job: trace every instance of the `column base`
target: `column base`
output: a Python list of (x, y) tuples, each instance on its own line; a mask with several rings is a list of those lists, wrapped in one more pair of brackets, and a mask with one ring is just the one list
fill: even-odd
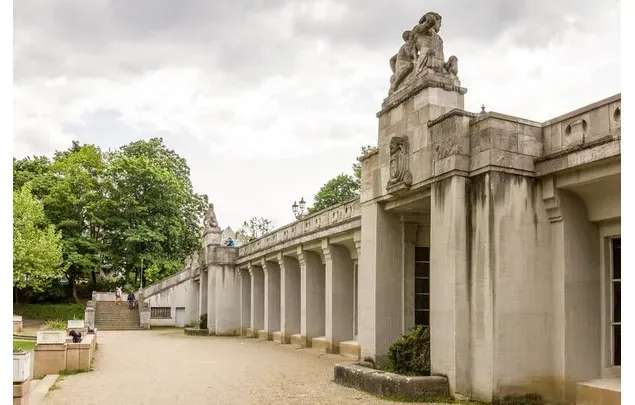
[(256, 337), (256, 335), (255, 331), (251, 328), (246, 328), (244, 331), (244, 336), (248, 338), (252, 338)]
[(324, 336), (320, 337), (316, 337), (311, 339), (311, 344), (312, 348), (320, 350), (322, 350), (329, 353), (333, 353), (333, 347), (332, 343), (325, 337)]
[(280, 331), (274, 331), (272, 335), (272, 340), (277, 343), (284, 344), (282, 343), (286, 343), (284, 340), (284, 336), (282, 332)]
[(361, 347), (357, 341), (352, 340), (348, 341), (343, 341), (338, 343), (339, 349), (339, 353), (344, 356), (355, 359), (355, 360), (359, 360), (360, 357)]
[(302, 348), (310, 347), (310, 341), (308, 345), (307, 346), (307, 341), (306, 337), (301, 335), (302, 334), (294, 334), (290, 336), (290, 343), (299, 347)]
[(271, 338), (271, 337), (268, 331), (264, 330), (258, 330), (257, 333), (257, 339), (260, 340), (270, 340)]

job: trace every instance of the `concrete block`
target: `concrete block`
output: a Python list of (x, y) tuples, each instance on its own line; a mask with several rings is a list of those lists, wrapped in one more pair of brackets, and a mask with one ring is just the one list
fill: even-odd
[(338, 343), (339, 349), (339, 354), (340, 354), (346, 357), (352, 358), (358, 360), (360, 356), (361, 349), (359, 343), (353, 340), (348, 341), (343, 341)]
[(326, 352), (328, 352), (332, 345), (330, 341), (325, 337), (317, 337), (311, 339), (311, 347), (315, 349), (322, 350)]
[(302, 334), (292, 334), (290, 338), (290, 343), (297, 346), (301, 348), (310, 347), (310, 341), (309, 344), (308, 346), (306, 337), (301, 335)]
[(405, 376), (365, 367), (357, 364), (336, 364), (334, 371), (334, 379), (336, 383), (346, 386), (358, 389), (380, 396), (398, 396), (401, 398), (411, 400), (419, 400), (427, 398), (435, 398), (449, 396), (448, 378), (441, 376)]
[(34, 372), (33, 374), (35, 378), (40, 378), (48, 374), (58, 374), (66, 368), (66, 356), (67, 352), (65, 343), (61, 343), (59, 344), (36, 344), (34, 351)]

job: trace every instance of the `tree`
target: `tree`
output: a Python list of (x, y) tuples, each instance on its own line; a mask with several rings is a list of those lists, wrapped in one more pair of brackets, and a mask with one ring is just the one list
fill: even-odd
[[(315, 196), (313, 206), (308, 209), (309, 213), (313, 213), (340, 203), (359, 197), (361, 186), (361, 162), (357, 161), (352, 166), (353, 172), (353, 176), (342, 173), (329, 181), (323, 185)], [(364, 155), (372, 148), (369, 144), (361, 147), (361, 154)]]
[(77, 282), (86, 279), (90, 274), (95, 281), (95, 272), (99, 269), (102, 259), (101, 253), (103, 230), (103, 223), (99, 210), (103, 196), (102, 185), (102, 177), (104, 169), (104, 161), (100, 150), (93, 145), (81, 145), (74, 141), (69, 150), (56, 153), (47, 173), (49, 190), (43, 201), (45, 211), (49, 219), (62, 234), (62, 242), (64, 266), (75, 302), (79, 301), (76, 288)]
[(272, 221), (263, 217), (253, 217), (248, 220), (243, 222), (242, 226), (236, 233), (236, 237), (240, 244), (244, 244), (261, 237), (273, 229), (273, 225)]
[(185, 257), (200, 247), (200, 225), (202, 216), (207, 205), (207, 197), (194, 193), (190, 178), (190, 171), (185, 160), (173, 151), (166, 148), (159, 137), (131, 143), (121, 148), (110, 156), (106, 172), (104, 185), (105, 197), (101, 205), (105, 229), (105, 252), (114, 270), (124, 276), (129, 283), (138, 286), (140, 273), (144, 269), (144, 282), (151, 282), (170, 275), (179, 270)]
[(18, 289), (30, 289), (36, 292), (41, 292), (54, 280), (59, 278), (62, 274), (61, 264), (62, 260), (61, 235), (56, 231), (53, 225), (49, 224), (46, 218), (42, 204), (32, 195), (30, 186), (28, 182), (13, 194), (13, 286)]
[(323, 185), (315, 196), (313, 206), (309, 209), (309, 213), (313, 213), (340, 203), (359, 197), (360, 184), (353, 176), (342, 173), (329, 181)]
[(48, 175), (50, 168), (50, 160), (44, 156), (33, 156), (24, 158), (19, 160), (14, 158), (13, 163), (13, 190), (18, 191), (28, 182), (30, 183), (31, 193), (40, 200), (48, 194), (50, 183), (50, 179)]

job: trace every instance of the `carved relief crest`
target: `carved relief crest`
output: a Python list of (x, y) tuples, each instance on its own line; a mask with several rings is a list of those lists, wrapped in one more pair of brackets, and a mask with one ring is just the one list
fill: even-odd
[(390, 178), (387, 185), (387, 189), (389, 192), (396, 191), (409, 187), (412, 182), (412, 176), (409, 170), (409, 150), (407, 137), (399, 136), (395, 136), (390, 141), (390, 151), (389, 168)]

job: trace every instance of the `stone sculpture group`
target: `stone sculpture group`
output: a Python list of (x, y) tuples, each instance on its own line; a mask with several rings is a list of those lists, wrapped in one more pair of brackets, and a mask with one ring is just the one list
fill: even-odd
[(411, 30), (406, 30), (402, 35), (404, 43), (396, 54), (390, 60), (390, 66), (393, 73), (389, 90), (389, 94), (394, 93), (405, 83), (416, 77), (421, 77), (434, 73), (456, 80), (458, 72), (458, 60), (456, 56), (452, 56), (445, 62), (443, 50), (443, 41), (439, 34), (442, 17), (437, 13), (428, 11)]

